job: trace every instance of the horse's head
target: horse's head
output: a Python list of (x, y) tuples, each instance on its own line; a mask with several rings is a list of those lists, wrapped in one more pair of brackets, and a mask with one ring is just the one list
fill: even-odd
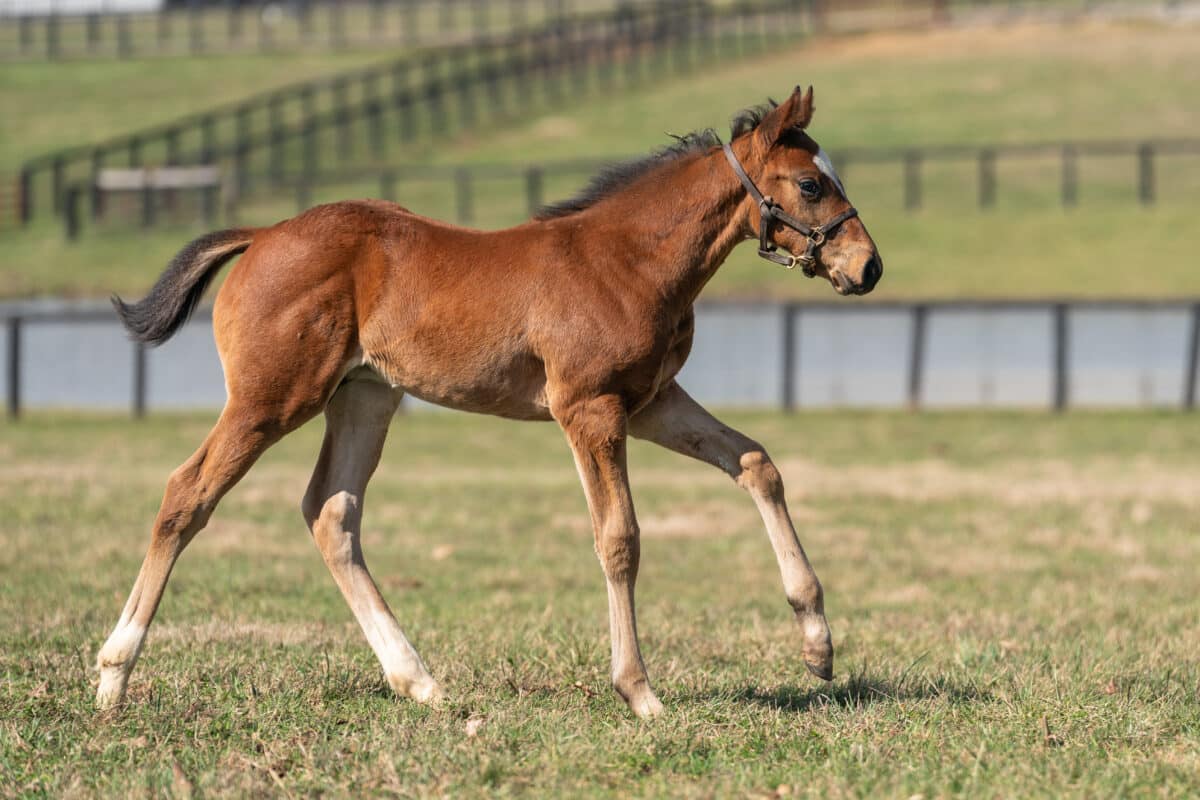
[[(747, 222), (754, 237), (760, 239), (760, 256), (790, 267), (799, 264), (808, 276), (824, 275), (841, 295), (870, 293), (882, 275), (882, 260), (865, 226), (853, 208), (827, 154), (805, 131), (814, 113), (812, 88), (802, 92), (798, 86), (788, 99), (765, 114), (754, 129), (745, 135), (748, 144), (736, 148), (745, 164), (739, 176), (747, 189), (752, 207)], [(740, 166), (733, 149), (726, 149), (736, 172)]]

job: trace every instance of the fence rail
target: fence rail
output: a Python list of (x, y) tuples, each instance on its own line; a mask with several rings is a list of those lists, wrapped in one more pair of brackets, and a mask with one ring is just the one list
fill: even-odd
[[(703, 402), (794, 410), (819, 406), (861, 406), (922, 408), (956, 406), (1041, 406), (1056, 411), (1085, 406), (1172, 406), (1189, 411), (1195, 409), (1200, 348), (1200, 298), (1166, 300), (850, 302), (771, 304), (700, 303), (697, 307), (697, 339), (680, 379)], [(112, 407), (123, 404), (137, 418), (152, 409), (155, 391), (169, 407), (208, 407), (223, 403), (223, 380), (208, 327), (212, 313), (204, 309), (163, 352), (127, 341), (112, 310), (0, 309), (4, 342), (4, 385), (9, 419), (18, 419), (33, 393), (35, 405), (61, 407)]]
[(596, 11), (614, 5), (616, 0), (390, 0), (257, 0), (253, 2), (188, 0), (149, 10), (115, 11), (73, 11), (50, 13), (4, 14), (0, 5), (0, 61), (121, 59), (305, 50), (346, 50), (425, 46), (474, 39), (587, 10)]
[(294, 85), (97, 144), (66, 149), (25, 162), (20, 175), (22, 221), (28, 223), (39, 213), (61, 213), (68, 183), (92, 179), (105, 167), (226, 163), (238, 178), (238, 192), (247, 191), (256, 169), (262, 168), (277, 181), (296, 174), (315, 174), (324, 168), (327, 157), (344, 164), (361, 151), (382, 162), (392, 141), (409, 142), (421, 135), (441, 137), (491, 121), (520, 117), (535, 101), (555, 107), (591, 89), (634, 84), (652, 70), (657, 79), (670, 70), (683, 70), (720, 52), (745, 53), (804, 30), (804, 4), (796, 0), (744, 0), (732, 6), (714, 6), (700, 0), (679, 0), (675, 2), (622, 5), (608, 13), (563, 18), (546, 25), (410, 54), (384, 65)]
[[(428, 45), (520, 28), (532, 22), (605, 8), (618, 0), (296, 0), (178, 0), (122, 10), (106, 8), (104, 0), (71, 1), (52, 11), (24, 11), (30, 4), (0, 0), (0, 61), (14, 61), (188, 56), (309, 49), (343, 50)], [(1120, 13), (1172, 13), (1189, 4), (1181, 0), (1138, 0), (1113, 3), (1094, 0), (1055, 0), (1049, 3), (1025, 0), (804, 0), (818, 30), (845, 32), (876, 28), (883, 19), (888, 25), (942, 23), (985, 15), (992, 19), (1011, 19), (1022, 15), (1057, 16), (1093, 13), (1107, 8)]]
[[(1157, 165), (1165, 157), (1200, 157), (1200, 138), (1021, 143), (884, 148), (830, 148), (843, 176), (851, 169), (873, 165), (900, 170), (901, 206), (908, 213), (919, 211), (929, 199), (924, 170), (940, 164), (974, 163), (976, 207), (982, 211), (994, 208), (1004, 183), (998, 179), (999, 164), (1061, 159), (1057, 181), (1057, 202), (1065, 209), (1081, 203), (1081, 161), (1127, 159), (1133, 166), (1126, 191), (1118, 195), (1148, 207), (1158, 202), (1160, 182)], [(294, 175), (260, 173), (251, 177), (241, 175), (242, 191), (228, 195), (223, 209), (230, 224), (245, 217), (245, 208), (262, 199), (277, 205), (279, 197), (292, 196), (297, 214), (312, 206), (317, 192), (333, 187), (374, 185), (375, 197), (403, 202), (405, 184), (436, 184), (452, 197), (454, 221), (466, 225), (477, 224), (480, 187), (489, 182), (519, 183), (528, 215), (534, 214), (546, 201), (545, 186), (548, 179), (589, 177), (612, 160), (596, 159), (571, 159), (522, 164), (480, 164), (446, 165), (393, 164), (373, 167), (335, 168), (319, 174), (302, 171)], [(63, 223), (67, 239), (78, 239), (85, 225), (85, 204), (91, 202), (92, 220), (99, 218), (106, 191), (95, 183), (78, 182), (65, 188)], [(158, 213), (160, 206), (178, 204), (179, 189), (146, 186), (136, 193), (137, 217), (144, 228), (179, 217)], [(196, 188), (195, 218), (209, 228), (217, 224), (218, 208), (215, 188)]]

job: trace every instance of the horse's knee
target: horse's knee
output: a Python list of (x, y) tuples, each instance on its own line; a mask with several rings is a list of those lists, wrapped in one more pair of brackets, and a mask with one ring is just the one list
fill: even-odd
[(599, 532), (596, 541), (597, 554), (607, 577), (613, 580), (622, 580), (636, 577), (640, 560), (640, 538), (637, 522), (627, 523), (623, 522), (618, 525), (612, 525)]
[[(358, 498), (349, 492), (340, 491), (327, 498), (321, 505), (319, 511), (315, 512), (311, 526), (313, 536), (326, 561), (347, 562), (352, 561), (356, 542), (356, 527), (355, 520), (358, 513)], [(310, 502), (306, 496), (306, 503)]]
[(781, 497), (783, 493), (783, 481), (778, 469), (763, 448), (757, 447), (744, 453), (739, 460), (741, 470), (736, 479), (738, 484), (751, 493), (771, 497)]

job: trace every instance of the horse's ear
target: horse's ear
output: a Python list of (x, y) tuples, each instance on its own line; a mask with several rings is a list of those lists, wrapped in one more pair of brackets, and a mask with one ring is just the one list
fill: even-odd
[(766, 147), (774, 146), (790, 129), (804, 129), (810, 122), (813, 115), (813, 90), (811, 86), (804, 91), (798, 85), (787, 100), (772, 110), (762, 121), (758, 127), (759, 138)]

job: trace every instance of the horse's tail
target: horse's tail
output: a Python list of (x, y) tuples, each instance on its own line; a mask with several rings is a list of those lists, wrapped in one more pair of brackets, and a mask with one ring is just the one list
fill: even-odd
[(128, 304), (114, 294), (112, 301), (124, 326), (135, 340), (154, 346), (164, 343), (188, 320), (215, 275), (230, 259), (246, 250), (250, 245), (257, 230), (248, 228), (212, 232), (191, 242), (175, 256), (147, 295), (136, 303)]

